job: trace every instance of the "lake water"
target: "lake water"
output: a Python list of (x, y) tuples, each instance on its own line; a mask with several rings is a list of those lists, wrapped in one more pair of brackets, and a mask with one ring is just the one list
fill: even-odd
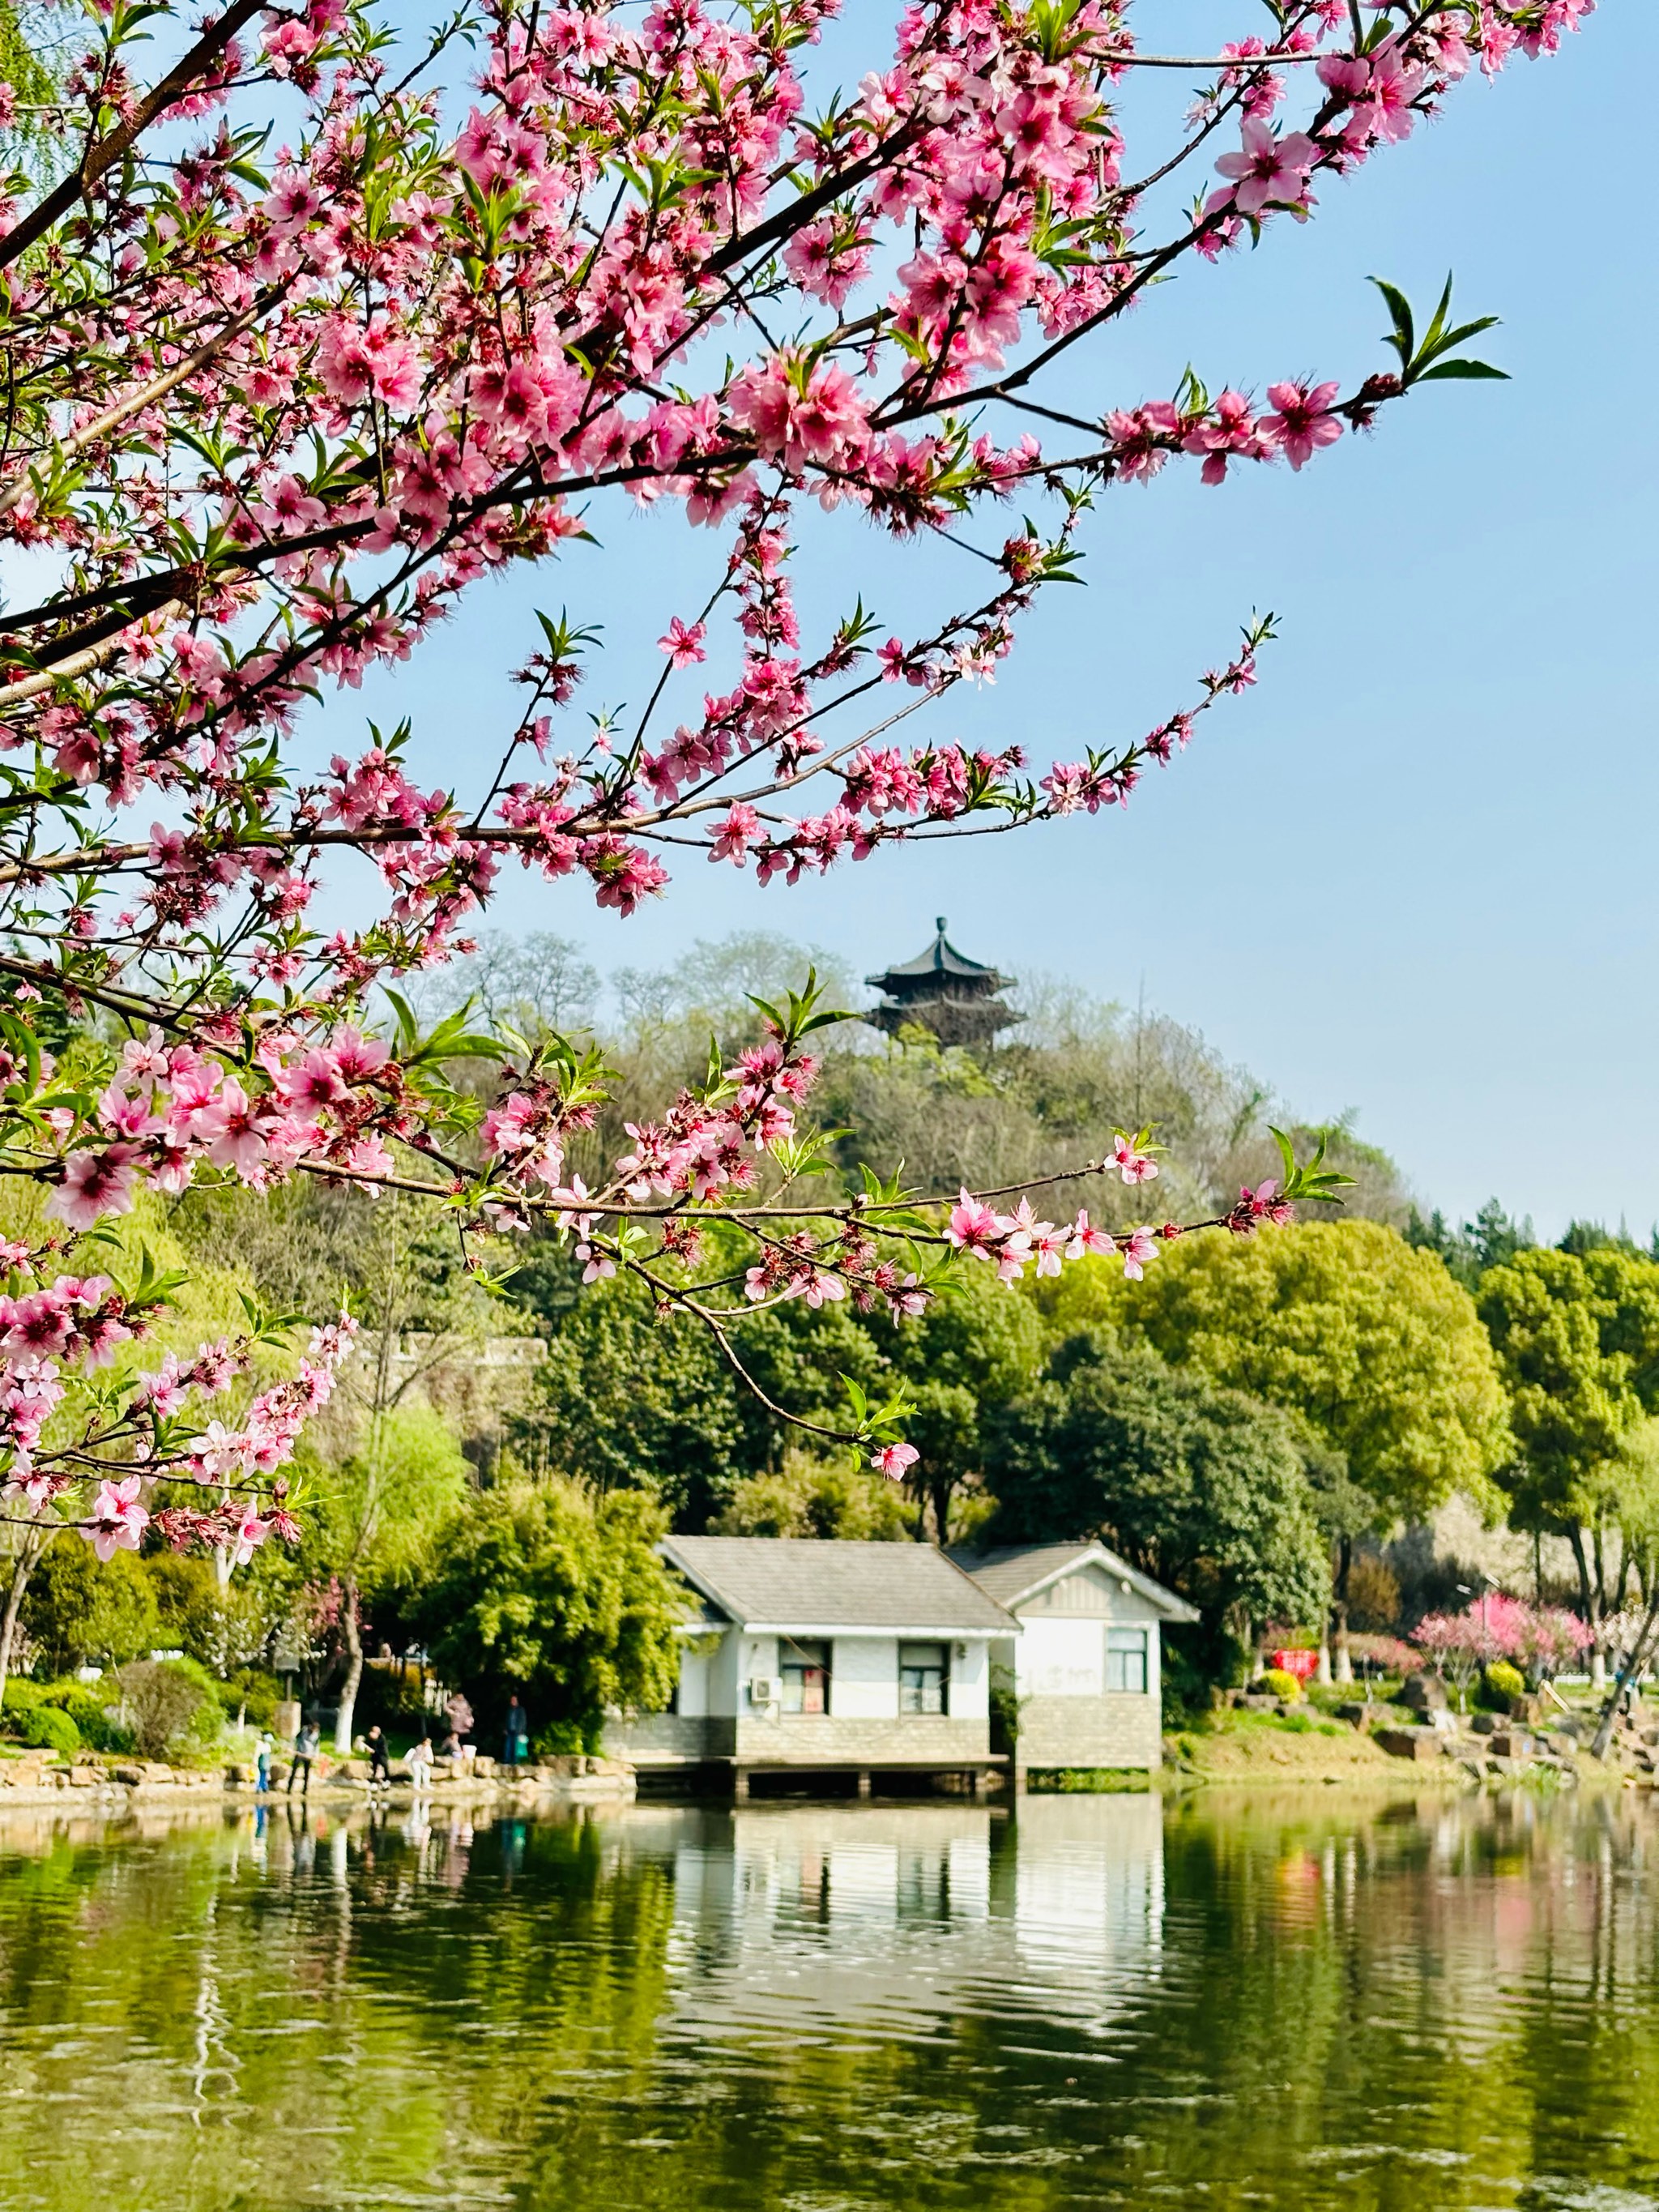
[(1290, 1799), (1035, 1799), (1011, 1815), (963, 1804), (653, 1807), (548, 1822), (274, 1816), (149, 1832), (0, 1828), (0, 2206), (55, 2212), (281, 2212), (281, 2208), (514, 2207), (516, 2212), (1023, 2212), (1170, 2203), (1376, 2212), (1510, 2207), (1636, 2212), (1659, 2206), (1659, 1814), (1628, 1796), (1552, 1803), (1528, 1796), (1358, 1802), (1309, 1791)]

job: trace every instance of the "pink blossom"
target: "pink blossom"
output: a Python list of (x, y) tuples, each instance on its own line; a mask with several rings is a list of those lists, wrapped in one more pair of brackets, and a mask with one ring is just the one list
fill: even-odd
[(688, 627), (679, 617), (671, 618), (667, 633), (659, 641), (659, 649), (669, 657), (672, 667), (680, 670), (707, 659), (703, 641), (706, 633), (706, 623), (700, 622)]
[(91, 1229), (102, 1217), (131, 1212), (136, 1194), (137, 1149), (131, 1144), (117, 1143), (100, 1152), (82, 1151), (70, 1154), (64, 1162), (62, 1181), (46, 1201), (46, 1212), (78, 1231)]
[(92, 1545), (100, 1560), (107, 1564), (118, 1548), (137, 1552), (151, 1516), (139, 1501), (143, 1479), (135, 1474), (118, 1482), (104, 1480), (89, 1509), (88, 1523), (80, 1531)]
[(1159, 1172), (1158, 1162), (1149, 1154), (1137, 1151), (1132, 1140), (1120, 1130), (1114, 1138), (1114, 1159), (1125, 1185), (1136, 1185), (1156, 1178)]
[(920, 1459), (918, 1448), (900, 1441), (878, 1449), (869, 1462), (872, 1468), (890, 1480), (902, 1482), (906, 1477), (908, 1468)]
[(1236, 181), (1232, 200), (1242, 214), (1256, 216), (1270, 204), (1294, 205), (1305, 197), (1307, 173), (1318, 153), (1314, 141), (1300, 131), (1277, 139), (1267, 122), (1249, 118), (1242, 124), (1243, 150), (1222, 156), (1216, 165), (1218, 174)]
[(1268, 387), (1268, 397), (1278, 412), (1261, 418), (1261, 428), (1273, 436), (1282, 448), (1294, 470), (1299, 471), (1316, 452), (1336, 441), (1342, 434), (1342, 423), (1329, 409), (1340, 386), (1334, 380), (1310, 387), (1293, 382), (1279, 382)]
[(975, 1200), (964, 1188), (950, 1216), (945, 1232), (947, 1240), (954, 1248), (985, 1257), (1000, 1233), (1000, 1222), (994, 1211)]
[(1158, 1256), (1158, 1245), (1151, 1231), (1143, 1227), (1133, 1231), (1121, 1249), (1124, 1274), (1128, 1279), (1141, 1279), (1146, 1265)]

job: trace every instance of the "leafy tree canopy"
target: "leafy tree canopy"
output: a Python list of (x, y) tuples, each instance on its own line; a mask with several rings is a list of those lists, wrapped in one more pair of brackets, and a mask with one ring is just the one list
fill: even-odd
[(667, 1525), (659, 1508), (637, 1492), (620, 1491), (597, 1501), (568, 1481), (517, 1485), (474, 1497), (448, 1526), (416, 1612), (441, 1675), (464, 1689), (482, 1718), (497, 1716), (514, 1691), (525, 1701), (536, 1732), (562, 1750), (597, 1748), (608, 1707), (662, 1709), (676, 1680), (675, 1626), (686, 1614), (684, 1591), (653, 1548)]
[(1511, 1449), (1504, 1396), (1492, 1347), (1473, 1300), (1432, 1254), (1415, 1249), (1384, 1224), (1358, 1220), (1267, 1231), (1250, 1239), (1195, 1239), (1172, 1246), (1143, 1280), (1118, 1291), (1123, 1325), (1169, 1359), (1200, 1369), (1218, 1382), (1296, 1413), (1346, 1460), (1349, 1475), (1371, 1498), (1376, 1528), (1426, 1517), (1455, 1489), (1489, 1498), (1488, 1478)]
[(1645, 1413), (1659, 1410), (1659, 1263), (1625, 1249), (1604, 1247), (1579, 1253), (1539, 1249), (1520, 1252), (1481, 1279), (1479, 1307), (1500, 1364), (1522, 1462), (1509, 1479), (1522, 1516), (1557, 1524), (1594, 1520), (1626, 1437)]
[(1127, 1346), (1109, 1332), (1094, 1330), (1071, 1340), (1053, 1356), (1038, 1389), (1008, 1409), (998, 1426), (997, 1511), (985, 1534), (988, 1542), (1054, 1541), (1096, 1536), (1199, 1606), (1212, 1634), (1239, 1617), (1313, 1621), (1322, 1615), (1329, 1588), (1326, 1551), (1308, 1478), (1308, 1441), (1295, 1419), (1194, 1372), (1172, 1368), (1146, 1346)]

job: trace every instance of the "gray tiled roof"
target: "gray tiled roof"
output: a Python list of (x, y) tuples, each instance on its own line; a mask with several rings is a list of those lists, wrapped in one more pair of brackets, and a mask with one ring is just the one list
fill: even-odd
[(958, 1547), (949, 1556), (1000, 1605), (1010, 1608), (1040, 1585), (1092, 1559), (1114, 1577), (1126, 1580), (1171, 1620), (1189, 1620), (1199, 1617), (1188, 1602), (1096, 1540), (1040, 1546), (1007, 1547), (978, 1553)]
[(935, 1547), (917, 1543), (781, 1538), (672, 1537), (661, 1546), (663, 1555), (697, 1588), (717, 1601), (737, 1623), (787, 1626), (1013, 1632), (1016, 1626), (1004, 1608)]

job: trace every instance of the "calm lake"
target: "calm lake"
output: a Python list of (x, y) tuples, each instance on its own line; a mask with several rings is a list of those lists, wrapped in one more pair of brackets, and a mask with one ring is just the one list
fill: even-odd
[(0, 2206), (71, 2212), (252, 2212), (293, 2207), (560, 2207), (560, 2212), (886, 2212), (1200, 2203), (1219, 2208), (1568, 2208), (1624, 2212), (1659, 2206), (1659, 1814), (1626, 1797), (1547, 1804), (1532, 1796), (1364, 1802), (1309, 1790), (1289, 1799), (1033, 1799), (1014, 1816), (965, 1804), (647, 1807), (562, 1821), (273, 1817), (143, 1832), (0, 1828)]

